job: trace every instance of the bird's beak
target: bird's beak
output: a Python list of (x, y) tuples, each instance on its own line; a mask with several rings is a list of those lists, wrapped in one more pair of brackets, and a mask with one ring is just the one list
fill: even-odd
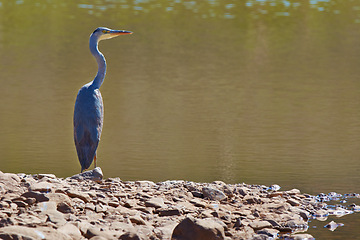
[(116, 36), (123, 35), (132, 34), (132, 33), (131, 31), (121, 30), (112, 30), (110, 33), (110, 35), (115, 37)]

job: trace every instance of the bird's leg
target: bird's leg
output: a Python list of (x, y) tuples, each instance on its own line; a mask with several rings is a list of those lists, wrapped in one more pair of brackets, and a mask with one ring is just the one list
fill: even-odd
[(94, 161), (94, 168), (96, 168), (96, 154), (95, 152)]

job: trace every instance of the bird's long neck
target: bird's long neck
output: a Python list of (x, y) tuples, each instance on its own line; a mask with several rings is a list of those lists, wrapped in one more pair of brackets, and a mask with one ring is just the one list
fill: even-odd
[(97, 62), (98, 66), (98, 71), (96, 76), (93, 81), (91, 85), (96, 89), (100, 88), (104, 80), (106, 72), (106, 61), (104, 55), (99, 51), (98, 46), (98, 42), (99, 42), (98, 38), (93, 35), (90, 38), (89, 45), (90, 51), (95, 58)]

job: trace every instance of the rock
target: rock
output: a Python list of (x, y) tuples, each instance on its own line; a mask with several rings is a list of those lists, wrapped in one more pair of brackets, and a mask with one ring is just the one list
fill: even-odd
[(261, 198), (254, 196), (247, 195), (242, 199), (246, 202), (244, 203), (251, 204), (260, 204), (262, 202)]
[(241, 188), (237, 188), (238, 193), (242, 196), (244, 196), (248, 194), (249, 190), (248, 189), (244, 187), (239, 187)]
[[(13, 239), (113, 239), (211, 239), (276, 239), (279, 231), (288, 239), (306, 239), (307, 234), (290, 234), (308, 230), (308, 222), (312, 217), (324, 220), (330, 215), (341, 216), (352, 213), (360, 208), (354, 203), (349, 206), (350, 211), (343, 205), (345, 200), (350, 202), (349, 198), (360, 198), (359, 194), (344, 195), (333, 193), (314, 196), (307, 194), (301, 194), (298, 189), (280, 192), (277, 186), (269, 188), (265, 186), (240, 184), (229, 184), (219, 181), (211, 183), (201, 183), (181, 181), (169, 181), (157, 183), (148, 181), (124, 182), (119, 179), (108, 179), (98, 182), (84, 180), (80, 181), (70, 178), (62, 179), (50, 174), (27, 175), (23, 174), (15, 175), (0, 173), (0, 238)], [(325, 226), (331, 230), (343, 224), (331, 222)], [(326, 205), (329, 199), (340, 202), (335, 205)]]
[(92, 240), (109, 240), (107, 238), (100, 236), (95, 236), (90, 239)]
[(159, 209), (154, 212), (159, 214), (159, 216), (179, 216), (181, 215), (181, 211), (179, 209), (175, 209), (176, 208), (172, 209)]
[(30, 186), (30, 191), (35, 191), (44, 192), (48, 193), (46, 192), (52, 192), (53, 186), (53, 184), (48, 182), (37, 182), (31, 185)]
[(298, 201), (290, 198), (291, 199), (287, 199), (287, 202), (292, 206), (299, 206), (300, 204)]
[(267, 197), (268, 196), (270, 198), (281, 196), (282, 197), (283, 196), (283, 192), (279, 191), (274, 191), (276, 192), (272, 192), (268, 193)]
[(271, 185), (268, 190), (275, 191), (281, 190), (280, 189), (281, 187), (279, 185), (275, 184), (273, 185)]
[(210, 199), (208, 200), (221, 201), (227, 199), (227, 197), (222, 191), (212, 188), (207, 187), (203, 187), (202, 190), (202, 192), (205, 198)]
[(61, 212), (62, 213), (74, 213), (74, 209), (71, 206), (64, 202), (57, 204), (57, 211)]
[(280, 231), (275, 229), (269, 228), (265, 228), (263, 229), (262, 229), (256, 232), (258, 234), (266, 235), (268, 238), (272, 239), (276, 239), (278, 235), (278, 234)]
[(119, 240), (141, 240), (140, 236), (134, 231), (129, 231), (127, 232), (126, 232), (119, 237)]
[(75, 179), (81, 181), (87, 180), (91, 180), (97, 182), (101, 182), (102, 178), (103, 180), (103, 175), (102, 171), (100, 167), (97, 167), (92, 170), (91, 170), (81, 173), (71, 176), (70, 179)]
[(151, 198), (151, 199), (145, 202), (145, 206), (148, 207), (160, 208), (165, 207), (165, 206), (163, 198)]
[(157, 184), (153, 183), (155, 182), (143, 180), (141, 181), (135, 181), (135, 185), (137, 185), (141, 187), (153, 187)]
[(65, 203), (69, 205), (73, 202), (72, 201), (69, 196), (63, 193), (49, 193), (45, 195), (47, 196), (45, 197), (49, 198), (49, 201), (52, 201), (57, 203), (57, 204), (61, 203)]
[(8, 226), (10, 227), (5, 227), (0, 229), (0, 239), (18, 239), (29, 240), (48, 239), (67, 240), (71, 240), (71, 237), (68, 235), (57, 231), (57, 230), (50, 228), (42, 227), (36, 228), (32, 228), (24, 226)]
[(338, 217), (341, 217), (348, 214), (352, 214), (354, 212), (350, 210), (347, 210), (347, 209), (340, 207), (335, 208), (337, 209), (330, 210), (328, 211), (329, 215), (334, 215)]
[(195, 219), (191, 217), (187, 217), (178, 224), (173, 231), (171, 240), (186, 240), (190, 239), (195, 240), (218, 240), (225, 239), (224, 229), (222, 225), (212, 219)]
[(200, 198), (204, 198), (204, 194), (202, 192), (196, 191), (191, 191), (192, 196), (195, 197)]
[(49, 201), (49, 199), (45, 194), (31, 191), (29, 191), (24, 193), (20, 196), (27, 198), (32, 198), (36, 199), (37, 202), (44, 202)]
[(286, 194), (291, 195), (296, 195), (301, 193), (299, 189), (293, 189), (291, 190), (285, 191)]
[(109, 202), (108, 205), (116, 208), (117, 207), (120, 205), (119, 202), (117, 202), (111, 201), (113, 202)]
[(139, 225), (146, 225), (146, 223), (140, 216), (136, 215), (137, 216), (132, 216), (128, 219), (133, 223)]
[(10, 226), (15, 224), (14, 223), (13, 219), (6, 217), (1, 217), (0, 220), (0, 228), (2, 228), (6, 226)]
[(342, 223), (337, 223), (333, 221), (331, 221), (331, 222), (325, 225), (324, 227), (327, 228), (331, 231), (333, 231), (338, 227), (344, 226), (344, 224)]
[(56, 176), (53, 174), (35, 174), (34, 177), (38, 178), (36, 179), (41, 179), (45, 177), (48, 178), (52, 179), (56, 179)]
[(327, 219), (328, 215), (329, 215), (328, 210), (322, 209), (317, 210), (313, 215), (313, 219), (314, 218), (320, 221), (325, 221)]
[(8, 190), (12, 190), (17, 189), (20, 182), (20, 177), (15, 174), (8, 173), (4, 173), (0, 172), (0, 193)]
[(315, 239), (312, 235), (303, 233), (301, 234), (296, 234), (292, 235), (289, 237), (287, 237), (287, 239), (292, 240), (315, 240)]
[(95, 236), (99, 236), (104, 238), (107, 239), (112, 239), (114, 238), (112, 234), (110, 232), (106, 231), (102, 231), (98, 228), (91, 226), (87, 229), (87, 230), (85, 234), (84, 235), (85, 237), (90, 239), (91, 238)]
[(58, 228), (57, 231), (58, 231), (65, 234), (69, 236), (73, 239), (80, 239), (82, 236), (80, 230), (74, 225), (70, 223), (66, 223), (66, 224)]
[(154, 229), (154, 232), (159, 239), (171, 239), (172, 233), (174, 229), (178, 223), (177, 222), (170, 219), (166, 222), (162, 224)]
[(87, 193), (76, 191), (70, 190), (66, 192), (67, 195), (72, 198), (78, 198), (84, 201), (85, 203), (90, 202), (91, 198), (90, 197)]
[(13, 201), (13, 203), (14, 203), (19, 207), (24, 208), (28, 206), (28, 204), (22, 201)]
[(189, 202), (193, 204), (197, 207), (207, 208), (205, 207), (207, 207), (207, 203), (200, 199), (198, 199), (194, 198), (196, 199), (191, 199)]
[(64, 214), (63, 214), (58, 211), (57, 211), (49, 210), (51, 211), (46, 211), (46, 214), (48, 217), (47, 221), (49, 221), (57, 225), (61, 226), (65, 224), (66, 222), (65, 217), (64, 219)]
[(256, 231), (264, 228), (272, 228), (272, 224), (270, 222), (266, 221), (259, 220), (255, 220), (253, 221), (248, 225)]

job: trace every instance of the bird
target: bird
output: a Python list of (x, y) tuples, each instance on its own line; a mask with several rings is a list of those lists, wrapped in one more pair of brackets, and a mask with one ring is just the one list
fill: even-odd
[(74, 128), (74, 140), (76, 149), (82, 172), (90, 167), (94, 160), (94, 166), (96, 169), (96, 153), (100, 138), (103, 126), (104, 110), (102, 97), (99, 89), (101, 86), (104, 80), (106, 72), (106, 61), (104, 55), (99, 51), (98, 46), (99, 41), (116, 37), (121, 35), (132, 34), (132, 31), (122, 30), (114, 30), (104, 27), (99, 27), (90, 35), (89, 44), (90, 52), (96, 59), (98, 66), (98, 71), (93, 81), (90, 82), (81, 87), (77, 95), (75, 103), (73, 120)]

